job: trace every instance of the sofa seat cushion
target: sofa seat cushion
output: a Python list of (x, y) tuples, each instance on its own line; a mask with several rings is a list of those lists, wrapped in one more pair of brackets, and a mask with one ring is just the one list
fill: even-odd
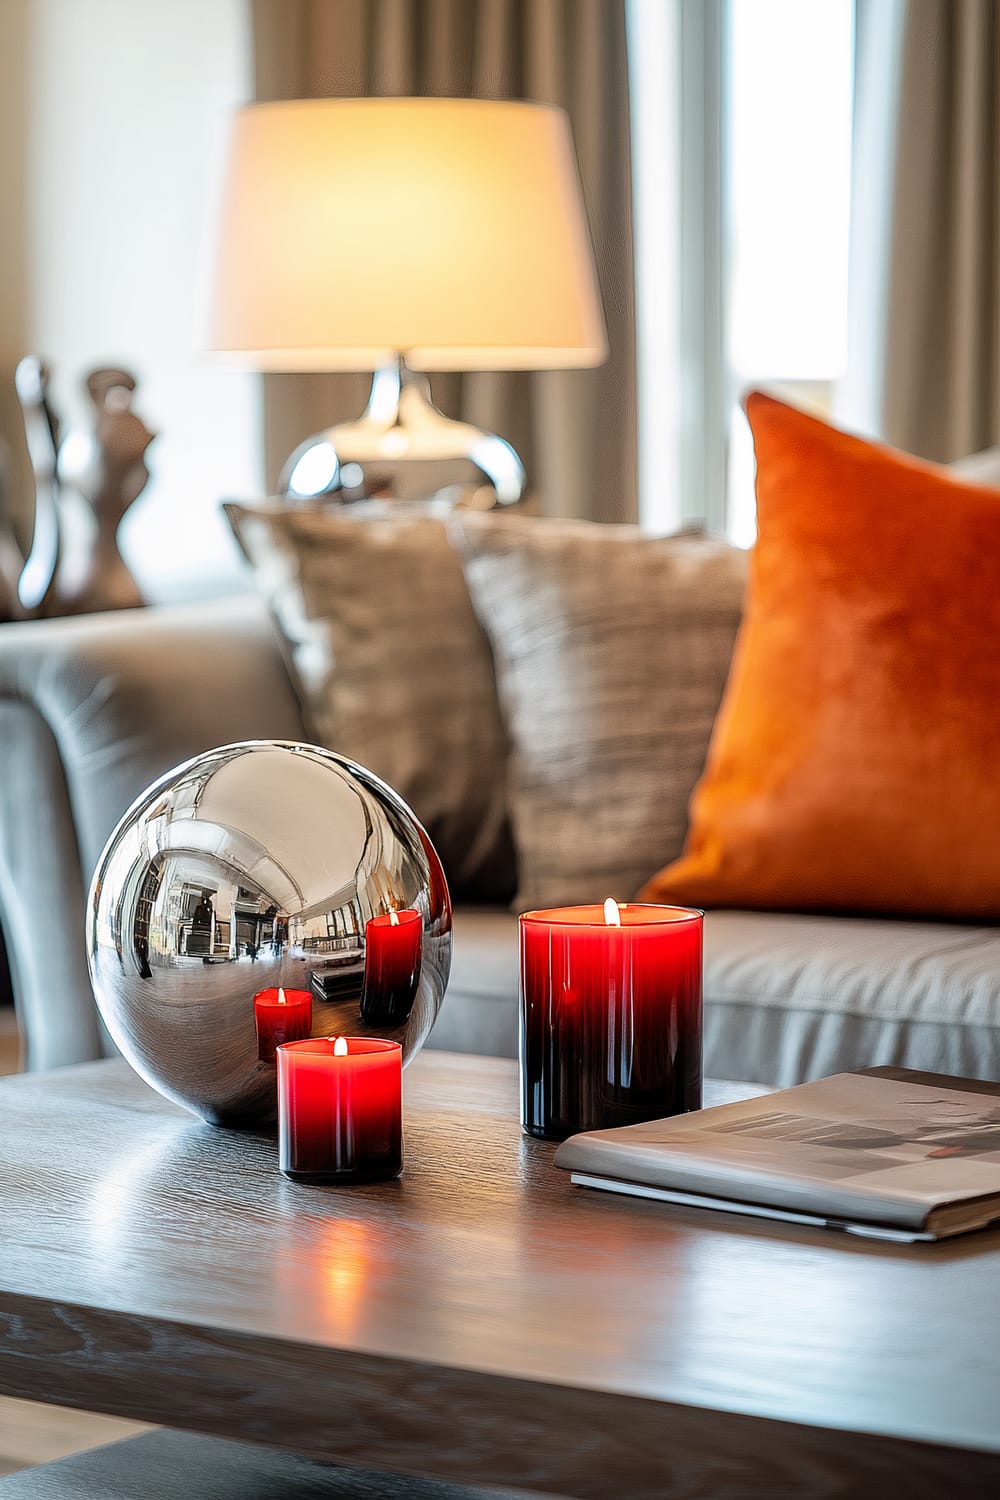
[[(844, 1069), (887, 1064), (1000, 1080), (1000, 928), (839, 917), (718, 911), (707, 914), (705, 925), (705, 1074), (783, 1087)], [(517, 920), (504, 910), (466, 908), (456, 911), (453, 977), (430, 1045), (504, 1056), (517, 1055)]]
[(444, 1002), (427, 1045), (438, 1049), (514, 1058), (518, 1050), (518, 941), (517, 918), (506, 908), (458, 907), (454, 914), (454, 935), (451, 974)]
[(1000, 929), (967, 925), (823, 916), (719, 911), (708, 914), (705, 924), (705, 1064), (710, 1075), (785, 1086), (851, 1068), (887, 1064), (969, 1076), (1000, 1079)]

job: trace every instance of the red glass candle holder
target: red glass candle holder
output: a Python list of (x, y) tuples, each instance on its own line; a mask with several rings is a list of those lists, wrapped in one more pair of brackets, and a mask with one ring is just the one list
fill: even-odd
[(396, 1042), (363, 1038), (330, 1037), (305, 1040), (282, 1045), (277, 1051), (280, 1170), (292, 1179), (306, 1182), (340, 1184), (368, 1182), (398, 1176), (402, 1167), (401, 1046)]
[(311, 1035), (313, 998), (309, 990), (268, 988), (254, 995), (254, 1014), (258, 1044), (258, 1057), (260, 1061), (274, 1063), (276, 1059), (276, 1048), (282, 1044), (307, 1038)]
[(622, 925), (609, 923), (601, 906), (566, 907), (526, 913), (520, 917), (520, 1035), (522, 1126), (528, 1134), (559, 1141), (580, 1131), (624, 1126), (700, 1108), (702, 1075), (702, 912), (691, 909), (633, 904), (615, 909)]
[(364, 982), (359, 1012), (367, 1025), (390, 1028), (404, 1024), (408, 1018), (416, 995), (422, 955), (423, 918), (419, 911), (408, 909), (377, 915), (366, 922)]

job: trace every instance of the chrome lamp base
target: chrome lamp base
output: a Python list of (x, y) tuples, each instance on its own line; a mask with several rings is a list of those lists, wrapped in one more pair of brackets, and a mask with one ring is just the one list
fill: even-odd
[(279, 479), (279, 491), (290, 500), (334, 500), (344, 502), (378, 499), (438, 503), (484, 509), (518, 502), (525, 492), (525, 470), (509, 442), (467, 423), (450, 419), (432, 404), (427, 377), (411, 370), (401, 358), (375, 372), (367, 408), (358, 420), (338, 424), (303, 441), (288, 458)]

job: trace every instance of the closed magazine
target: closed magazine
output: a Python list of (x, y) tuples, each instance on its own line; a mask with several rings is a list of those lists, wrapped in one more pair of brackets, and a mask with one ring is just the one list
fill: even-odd
[(928, 1241), (980, 1228), (1000, 1218), (1000, 1084), (892, 1068), (875, 1068), (837, 1075), (757, 1098), (644, 1124), (580, 1134), (562, 1143), (554, 1159), (579, 1185), (672, 1202), (829, 1227), (878, 1238)]

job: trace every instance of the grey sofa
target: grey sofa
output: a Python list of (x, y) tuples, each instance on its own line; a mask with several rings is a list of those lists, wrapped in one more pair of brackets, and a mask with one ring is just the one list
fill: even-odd
[[(151, 780), (180, 761), (215, 745), (259, 737), (304, 738), (305, 730), (272, 624), (257, 601), (244, 599), (219, 604), (9, 626), (0, 629), (0, 916), (30, 1068), (45, 1068), (93, 1058), (111, 1048), (99, 1025), (88, 982), (82, 934), (85, 889), (105, 840), (121, 813)], [(706, 1072), (781, 1086), (846, 1067), (888, 1063), (984, 1077), (1000, 1078), (1000, 930), (951, 924), (714, 911), (706, 918)], [(507, 911), (461, 908), (457, 910), (452, 981), (430, 1046), (511, 1056), (516, 1052), (516, 919)]]

